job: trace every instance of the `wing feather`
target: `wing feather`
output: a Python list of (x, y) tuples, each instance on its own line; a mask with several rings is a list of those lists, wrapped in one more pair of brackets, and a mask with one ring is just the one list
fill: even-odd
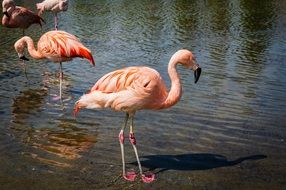
[(97, 90), (106, 93), (112, 93), (121, 91), (126, 89), (131, 86), (138, 74), (138, 71), (140, 67), (128, 67), (123, 69), (122, 69), (111, 72), (105, 75), (101, 78), (98, 81), (92, 88), (90, 92)]

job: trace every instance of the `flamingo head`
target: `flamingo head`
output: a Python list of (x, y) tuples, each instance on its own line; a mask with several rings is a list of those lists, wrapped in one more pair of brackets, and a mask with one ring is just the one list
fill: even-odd
[[(3, 11), (3, 15), (8, 16), (6, 17), (10, 18), (10, 16), (7, 11)], [(4, 10), (4, 9), (3, 8), (3, 10)]]
[(80, 101), (80, 100), (76, 102), (73, 110), (73, 115), (75, 118), (80, 109), (85, 107)]
[(185, 66), (186, 67), (193, 70), (194, 72), (195, 84), (198, 81), (202, 70), (197, 62), (195, 57), (191, 51), (184, 49), (177, 51), (174, 55), (174, 60), (175, 58), (177, 63), (178, 62)]
[(75, 104), (74, 108), (73, 115), (76, 116), (80, 109), (84, 109), (85, 108), (90, 109), (101, 108), (102, 106), (96, 102), (94, 96), (93, 92), (90, 91), (89, 93), (85, 94), (79, 98), (79, 99)]
[(59, 6), (60, 10), (65, 11), (67, 11), (68, 7), (68, 0), (62, 0), (59, 2)]
[(80, 109), (79, 104), (77, 101), (74, 107), (73, 114), (73, 115), (75, 118)]
[(6, 15), (9, 19), (10, 15), (8, 14), (8, 10), (12, 7), (15, 7), (16, 6), (14, 1), (12, 0), (3, 0), (2, 5), (3, 10), (1, 11), (3, 11), (3, 15)]
[(23, 37), (17, 41), (14, 45), (14, 46), (19, 58), (22, 60), (29, 61), (29, 59), (24, 55), (24, 51), (26, 44), (25, 37)]

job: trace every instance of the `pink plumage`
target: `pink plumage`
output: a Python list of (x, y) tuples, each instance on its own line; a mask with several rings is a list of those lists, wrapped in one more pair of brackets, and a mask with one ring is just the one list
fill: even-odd
[(55, 17), (54, 16), (55, 22), (55, 30), (58, 30), (58, 18), (57, 13), (64, 11), (67, 11), (68, 7), (68, 0), (44, 0), (43, 2), (39, 3), (36, 4), (37, 9), (39, 10), (38, 15), (40, 15), (45, 11), (50, 11), (54, 13)]
[(27, 45), (28, 51), (31, 56), (36, 59), (42, 59), (46, 58), (54, 62), (60, 63), (60, 94), (59, 98), (62, 99), (62, 83), (63, 77), (62, 66), (62, 62), (69, 61), (76, 57), (86, 58), (94, 67), (95, 63), (93, 57), (90, 50), (83, 45), (75, 36), (64, 31), (54, 30), (56, 31), (50, 31), (46, 33), (41, 36), (38, 42), (37, 49), (35, 48), (33, 40), (29, 36), (25, 36), (18, 40), (15, 44), (15, 49), (18, 54), (19, 58), (24, 60), (28, 60), (24, 54), (24, 50)]
[(24, 56), (24, 49), (27, 44), (28, 48), (28, 51), (33, 58), (37, 59), (41, 59), (46, 58), (54, 62), (63, 62), (72, 60), (72, 58), (79, 57), (88, 59), (93, 66), (95, 63), (90, 50), (87, 48), (73, 35), (64, 31), (49, 31), (41, 36), (38, 42), (38, 50), (35, 49), (33, 40), (29, 36), (25, 36), (18, 40), (15, 44), (15, 49), (20, 57)]
[(134, 112), (141, 109), (160, 109), (163, 102), (167, 96), (167, 91), (164, 82), (157, 71), (153, 69), (146, 67), (128, 67), (107, 74), (100, 79), (92, 88), (90, 92), (87, 96), (82, 97), (82, 101), (78, 101), (80, 105), (84, 98), (95, 97), (96, 101), (94, 101), (92, 105), (87, 105), (87, 107), (105, 108), (109, 107), (117, 111), (121, 111)]
[(68, 7), (68, 0), (44, 0), (43, 2), (39, 3), (36, 4), (36, 6), (39, 11), (39, 15), (40, 15), (45, 11), (51, 11), (55, 13), (61, 12), (63, 11), (67, 11)]

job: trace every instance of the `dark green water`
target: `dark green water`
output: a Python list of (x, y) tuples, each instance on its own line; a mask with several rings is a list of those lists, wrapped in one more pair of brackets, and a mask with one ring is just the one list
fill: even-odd
[[(59, 28), (75, 35), (91, 50), (96, 61), (96, 67), (92, 68), (86, 60), (78, 59), (63, 64), (65, 74), (64, 83), (64, 110), (59, 102), (52, 99), (54, 95), (59, 93), (58, 73), (58, 65), (45, 60), (30, 60), (27, 71), (29, 82), (25, 77), (13, 45), (23, 35), (21, 30), (0, 27), (0, 190), (21, 189), (34, 190), (47, 189), (230, 189), (286, 189), (286, 183), (286, 15), (286, 0), (243, 0), (225, 1), (221, 0), (139, 1), (98, 1), (76, 0), (70, 2), (69, 10), (59, 16), (60, 23)], [(109, 110), (82, 110), (76, 119), (72, 115), (72, 109), (76, 100), (89, 89), (103, 74), (126, 66), (143, 65), (151, 67), (159, 71), (169, 86), (167, 63), (174, 52), (182, 48), (192, 50), (203, 70), (200, 81), (194, 86), (193, 74), (181, 67), (178, 68), (183, 84), (183, 95), (180, 102), (170, 109), (159, 111), (141, 111), (136, 114), (136, 137), (144, 171), (153, 170), (157, 175), (157, 180), (151, 184), (142, 184), (139, 180), (133, 183), (126, 182), (120, 178), (121, 170), (121, 162), (120, 149), (117, 136), (125, 113), (116, 113)], [(25, 33), (37, 41), (41, 33), (53, 29), (53, 15), (45, 12), (44, 17), (47, 23), (42, 30), (37, 26), (30, 27)], [(135, 157), (130, 145), (126, 142), (127, 168), (136, 168)], [(23, 5), (35, 10), (35, 1), (16, 1), (18, 5)]]

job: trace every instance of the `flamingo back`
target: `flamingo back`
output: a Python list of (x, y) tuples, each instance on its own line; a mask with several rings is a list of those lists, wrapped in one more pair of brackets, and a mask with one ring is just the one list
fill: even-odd
[(28, 9), (23, 7), (16, 6), (15, 9), (9, 9), (8, 13), (10, 16), (10, 18), (9, 18), (5, 15), (3, 16), (2, 21), (2, 25), (9, 28), (18, 28), (27, 29), (30, 25), (34, 24), (38, 24), (42, 27), (42, 23), (41, 22), (45, 23), (44, 19), (34, 13)]
[(90, 50), (83, 45), (75, 36), (64, 31), (51, 31), (46, 33), (40, 38), (40, 39), (38, 43), (38, 48), (41, 52), (46, 57), (50, 59), (55, 62), (59, 62), (66, 61), (70, 60), (75, 57), (87, 58), (94, 67), (95, 63)]
[(97, 90), (106, 93), (113, 93), (118, 92), (122, 90), (125, 90), (132, 85), (133, 82), (135, 82), (135, 79), (138, 78), (137, 76), (139, 69), (138, 67), (129, 67), (127, 68), (126, 68), (118, 70), (108, 73), (99, 79), (89, 92), (91, 92)]
[(109, 107), (115, 110), (119, 110), (123, 111), (134, 112), (141, 109), (160, 109), (160, 106), (167, 96), (167, 92), (165, 84), (160, 75), (156, 70), (146, 67), (129, 67), (122, 69), (111, 72), (105, 75), (101, 78), (98, 81), (91, 89), (89, 93), (81, 97), (77, 104), (76, 108), (82, 107), (91, 108), (100, 108)]
[(43, 2), (39, 3), (36, 4), (37, 9), (40, 10), (40, 13), (41, 15), (44, 10), (51, 11), (57, 13), (63, 11), (67, 11), (68, 7), (68, 0), (44, 0)]

